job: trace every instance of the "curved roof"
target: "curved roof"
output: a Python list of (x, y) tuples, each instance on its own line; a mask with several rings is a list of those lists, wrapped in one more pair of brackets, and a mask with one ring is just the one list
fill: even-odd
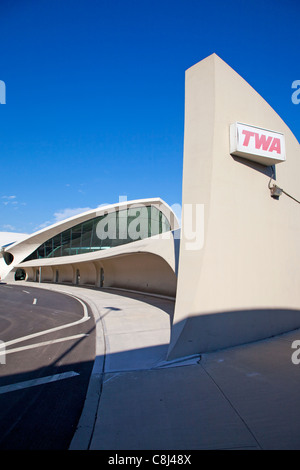
[(32, 234), (27, 236), (26, 238), (16, 242), (10, 246), (10, 251), (14, 252), (19, 250), (17, 246), (31, 244), (29, 245), (37, 244), (37, 247), (45, 241), (59, 233), (80, 223), (106, 214), (112, 212), (128, 208), (151, 205), (157, 207), (166, 217), (170, 223), (171, 230), (175, 230), (179, 228), (178, 220), (175, 214), (169, 205), (160, 198), (149, 198), (147, 199), (142, 199), (120, 202), (113, 204), (100, 206), (96, 208), (73, 216), (61, 221), (55, 223)]
[[(14, 260), (12, 264), (1, 269), (1, 275), (6, 276), (8, 272), (16, 266), (23, 262), (25, 258), (37, 249), (41, 245), (48, 240), (66, 230), (81, 223), (112, 212), (136, 207), (151, 206), (155, 207), (162, 212), (169, 222), (171, 231), (177, 230), (179, 226), (177, 218), (171, 207), (160, 198), (149, 198), (147, 199), (141, 199), (130, 201), (119, 202), (114, 204), (101, 206), (73, 216), (44, 228), (9, 246), (6, 250), (14, 256)], [(89, 256), (96, 257), (95, 251), (94, 254), (86, 255), (73, 255), (79, 260), (83, 256), (87, 261)], [(25, 263), (29, 265), (33, 263), (29, 261)], [(102, 256), (106, 255), (102, 251)], [(47, 260), (43, 262), (47, 265)]]

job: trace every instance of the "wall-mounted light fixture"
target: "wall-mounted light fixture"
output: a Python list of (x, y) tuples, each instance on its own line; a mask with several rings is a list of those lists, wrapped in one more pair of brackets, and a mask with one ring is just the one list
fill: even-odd
[(274, 199), (278, 200), (281, 195), (283, 191), (283, 190), (276, 185), (273, 185), (271, 188), (269, 184), (269, 188), (271, 193), (271, 197)]
[(273, 199), (279, 200), (279, 197), (283, 194), (287, 195), (288, 197), (292, 199), (296, 202), (300, 204), (300, 201), (295, 198), (281, 188), (274, 184), (271, 186), (272, 177), (269, 181), (268, 187), (270, 190), (270, 194)]

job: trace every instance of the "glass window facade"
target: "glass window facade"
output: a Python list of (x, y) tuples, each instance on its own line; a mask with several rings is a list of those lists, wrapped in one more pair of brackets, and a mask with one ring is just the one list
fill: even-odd
[(51, 258), (81, 254), (107, 249), (150, 237), (170, 230), (170, 224), (167, 218), (155, 206), (143, 206), (141, 207), (134, 207), (106, 214), (101, 216), (84, 222), (64, 231), (45, 242), (25, 259), (24, 261), (34, 260), (44, 258)]

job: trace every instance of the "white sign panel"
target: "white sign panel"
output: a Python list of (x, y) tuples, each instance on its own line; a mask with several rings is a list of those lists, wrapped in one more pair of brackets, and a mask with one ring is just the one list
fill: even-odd
[(230, 151), (231, 155), (239, 156), (247, 159), (252, 160), (267, 166), (286, 161), (285, 144), (284, 134), (236, 122), (230, 126)]

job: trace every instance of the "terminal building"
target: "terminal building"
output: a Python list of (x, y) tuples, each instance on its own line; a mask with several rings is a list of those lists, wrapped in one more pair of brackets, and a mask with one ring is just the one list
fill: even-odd
[(62, 221), (28, 236), (23, 240), (5, 247), (1, 261), (2, 276), (7, 273), (5, 279), (24, 280), (42, 282), (66, 283), (84, 286), (125, 288), (175, 297), (176, 293), (176, 265), (179, 260), (174, 248), (177, 242), (179, 226), (176, 216), (170, 207), (159, 198), (150, 199), (122, 202), (91, 210)]
[[(141, 200), (117, 204), (85, 213), (51, 226), (4, 248), (0, 262), (0, 274), (3, 281), (19, 276), (31, 281), (66, 283), (133, 290), (175, 298), (175, 308), (172, 320), (168, 359), (202, 353), (262, 339), (300, 327), (300, 275), (299, 252), (300, 226), (299, 186), (300, 160), (299, 142), (285, 123), (264, 99), (239, 75), (214, 53), (186, 71), (182, 207), (182, 221), (180, 231), (175, 215), (161, 199)], [(192, 235), (197, 236), (200, 230), (200, 243), (193, 243)], [(198, 213), (201, 224), (195, 222)]]

